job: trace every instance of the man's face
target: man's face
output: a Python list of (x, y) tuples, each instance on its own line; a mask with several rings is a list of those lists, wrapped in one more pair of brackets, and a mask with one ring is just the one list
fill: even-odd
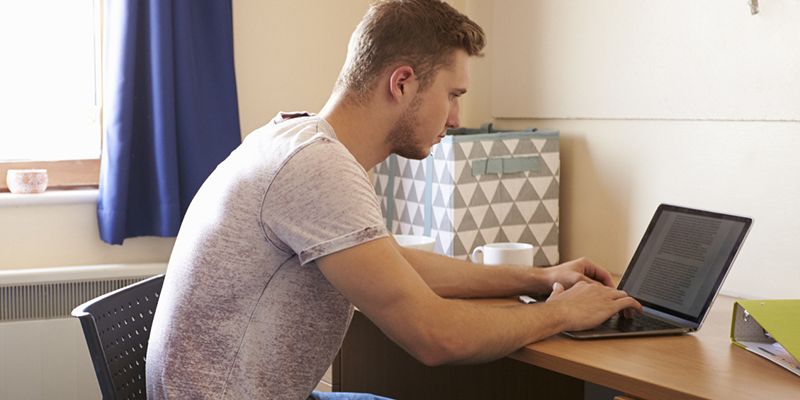
[(415, 159), (423, 159), (430, 154), (431, 146), (440, 142), (448, 128), (454, 128), (459, 126), (459, 98), (466, 92), (469, 78), (467, 53), (462, 50), (457, 50), (454, 54), (450, 65), (440, 68), (435, 74), (432, 81), (425, 91), (418, 92), (396, 123), (388, 137), (394, 153), (406, 158)]

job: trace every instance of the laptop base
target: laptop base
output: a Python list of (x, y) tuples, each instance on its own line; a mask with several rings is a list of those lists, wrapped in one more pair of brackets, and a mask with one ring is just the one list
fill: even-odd
[(561, 332), (562, 335), (575, 339), (582, 340), (592, 339), (615, 338), (627, 337), (648, 336), (675, 335), (685, 334), (692, 331), (687, 328), (676, 328), (668, 330), (633, 332), (606, 332), (589, 330), (591, 331), (569, 331)]
[(645, 315), (640, 317), (629, 319), (619, 315), (615, 315), (599, 326), (590, 330), (563, 332), (567, 336), (578, 339), (586, 339), (610, 337), (618, 337), (641, 336), (664, 335), (682, 334), (690, 331), (690, 328), (680, 326)]

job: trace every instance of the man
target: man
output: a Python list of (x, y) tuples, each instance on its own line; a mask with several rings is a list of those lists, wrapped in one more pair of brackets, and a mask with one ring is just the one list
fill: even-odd
[[(425, 158), (447, 129), (458, 126), (459, 97), (468, 91), (468, 57), (479, 55), (485, 43), (480, 26), (439, 0), (388, 0), (371, 7), (351, 38), (346, 61), (331, 97), (317, 117), (285, 113), (252, 134), (211, 175), (196, 196), (186, 216), (172, 254), (151, 335), (147, 358), (148, 398), (306, 398), (334, 359), (356, 306), (401, 347), (426, 365), (484, 362), (502, 357), (525, 345), (565, 330), (593, 327), (620, 310), (641, 308), (635, 300), (612, 288), (609, 273), (584, 258), (550, 268), (486, 267), (398, 246), (384, 226), (379, 204), (366, 172), (392, 153), (415, 159)], [(551, 292), (547, 303), (536, 306), (493, 307), (465, 302), (456, 299)]]

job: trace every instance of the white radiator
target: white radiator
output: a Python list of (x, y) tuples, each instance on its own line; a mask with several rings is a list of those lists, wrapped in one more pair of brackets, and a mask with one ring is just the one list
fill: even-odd
[(164, 273), (166, 265), (162, 263), (150, 264), (122, 264), (12, 270), (0, 270), (0, 400), (47, 400), (52, 399), (79, 400), (100, 399), (100, 393), (79, 321), (69, 316), (72, 309), (85, 301), (153, 275)]

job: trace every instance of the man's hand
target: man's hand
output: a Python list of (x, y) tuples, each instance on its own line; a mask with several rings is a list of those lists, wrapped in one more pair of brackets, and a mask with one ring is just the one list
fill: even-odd
[(552, 288), (555, 283), (559, 283), (565, 288), (570, 288), (578, 282), (583, 282), (590, 283), (597, 282), (609, 287), (615, 287), (610, 274), (606, 269), (595, 264), (590, 260), (586, 258), (575, 259), (553, 267), (544, 268), (544, 271), (547, 275), (549, 285), (548, 286)]
[(547, 302), (557, 306), (566, 324), (564, 330), (583, 330), (592, 328), (600, 324), (614, 314), (621, 311), (626, 310), (625, 314), (642, 313), (642, 305), (623, 291), (604, 286), (596, 282), (590, 284), (580, 280), (567, 290), (559, 283), (553, 284), (553, 290)]

